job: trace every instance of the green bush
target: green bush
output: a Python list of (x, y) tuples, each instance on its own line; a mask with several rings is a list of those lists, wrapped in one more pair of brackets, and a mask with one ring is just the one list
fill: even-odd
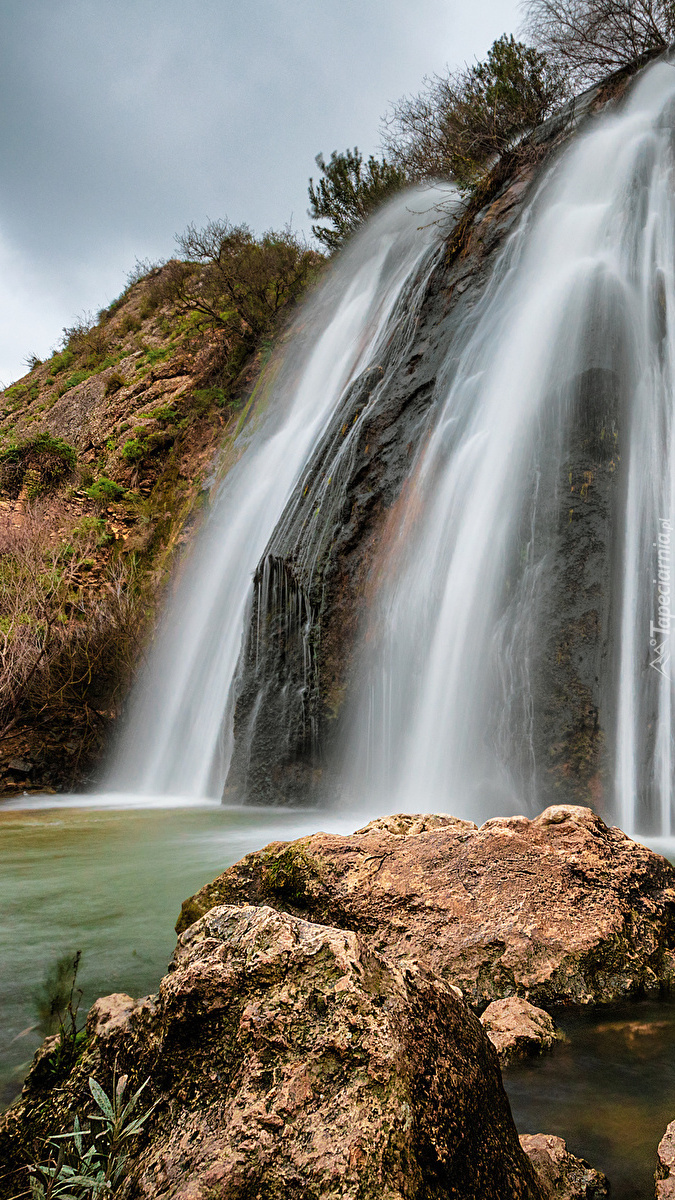
[(72, 364), (74, 356), (71, 350), (67, 349), (60, 353), (56, 352), (53, 354), (49, 371), (50, 376), (55, 376), (68, 368)]
[(315, 187), (312, 177), (309, 182), (310, 217), (315, 220), (329, 220), (332, 226), (312, 225), (312, 233), (331, 252), (339, 248), (348, 236), (353, 233), (372, 211), (409, 182), (406, 169), (370, 156), (365, 164), (357, 147), (341, 153), (334, 151), (328, 164), (320, 153), (315, 160), (323, 175)]
[(122, 456), (127, 463), (132, 464), (140, 462), (144, 457), (146, 453), (146, 446), (145, 441), (138, 438), (134, 438), (126, 441), (122, 447), (121, 452)]
[(146, 355), (147, 362), (151, 365), (153, 365), (166, 359), (171, 353), (173, 348), (171, 345), (166, 347), (153, 347), (147, 350)]
[(29, 485), (32, 498), (49, 488), (57, 485), (73, 471), (77, 462), (77, 452), (72, 446), (62, 439), (52, 437), (49, 433), (43, 432), (20, 443), (12, 443), (0, 452), (0, 487), (11, 495), (18, 496), (26, 480)]
[(179, 420), (180, 415), (177, 411), (175, 407), (168, 405), (161, 405), (150, 411), (149, 416), (161, 422), (173, 423)]
[(108, 503), (118, 500), (124, 495), (124, 489), (117, 483), (103, 476), (85, 489), (86, 495), (91, 499), (97, 502)]

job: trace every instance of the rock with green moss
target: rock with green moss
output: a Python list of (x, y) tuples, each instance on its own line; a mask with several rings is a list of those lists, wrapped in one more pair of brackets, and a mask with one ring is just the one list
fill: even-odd
[(415, 958), (461, 989), (467, 1000), (481, 1010), (492, 1001), (517, 995), (537, 1005), (602, 1003), (648, 992), (671, 991), (675, 977), (675, 868), (666, 860), (605, 823), (589, 809), (558, 804), (531, 821), (522, 817), (489, 820), (481, 827), (449, 817), (398, 816), (375, 821), (351, 836), (319, 834), (290, 843), (275, 843), (236, 864), (185, 902), (177, 928), (184, 929), (215, 904), (265, 904), (357, 932), (371, 948), (395, 961)]
[(87, 1045), (68, 1075), (49, 1084), (44, 1074), (29, 1076), (22, 1096), (0, 1122), (0, 1160), (15, 1172), (0, 1182), (1, 1197), (26, 1190), (25, 1160), (48, 1134), (67, 1132), (76, 1112), (90, 1111), (89, 1077), (93, 1075), (110, 1095), (114, 1076), (129, 1075), (133, 1088), (149, 1077), (144, 1109), (156, 1102), (133, 1153), (119, 1198), (194, 1200), (302, 1199), (423, 1200), (545, 1200), (534, 1169), (521, 1149), (500, 1076), (497, 1057), (477, 1018), (449, 986), (415, 966), (395, 967), (366, 949), (354, 933), (310, 923), (267, 907), (222, 907), (212, 910), (183, 934), (158, 996), (136, 1002), (121, 994), (98, 1001), (89, 1014)]

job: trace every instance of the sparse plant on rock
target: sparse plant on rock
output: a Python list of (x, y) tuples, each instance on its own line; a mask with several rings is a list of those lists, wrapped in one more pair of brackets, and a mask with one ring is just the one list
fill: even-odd
[(110, 1097), (94, 1077), (89, 1079), (89, 1088), (96, 1107), (83, 1121), (76, 1114), (71, 1133), (53, 1135), (47, 1143), (51, 1152), (48, 1161), (30, 1167), (29, 1183), (32, 1200), (50, 1200), (57, 1197), (72, 1200), (88, 1197), (92, 1200), (115, 1194), (115, 1188), (124, 1180), (130, 1147), (157, 1104), (138, 1115), (134, 1115), (141, 1095), (148, 1084), (149, 1078), (127, 1100), (128, 1076), (123, 1074), (114, 1083)]
[(135, 563), (115, 558), (104, 566), (94, 591), (86, 585), (102, 527), (97, 518), (73, 531), (68, 542), (40, 503), (29, 505), (19, 524), (5, 526), (0, 541), (0, 741), (23, 720), (58, 719), (74, 707), (86, 718), (85, 727), (97, 727), (100, 680), (106, 679), (106, 701), (109, 705), (120, 688), (126, 686), (138, 658), (143, 612), (138, 600)]

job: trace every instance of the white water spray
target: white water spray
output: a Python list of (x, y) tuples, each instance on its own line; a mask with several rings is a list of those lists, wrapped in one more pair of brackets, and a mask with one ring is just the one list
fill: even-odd
[(328, 280), (300, 314), (294, 335), (273, 380), (262, 428), (239, 439), (249, 443), (222, 486), (194, 558), (185, 566), (183, 583), (159, 635), (157, 648), (135, 704), (106, 786), (109, 791), (220, 797), (231, 757), (233, 684), (249, 607), (252, 578), (263, 551), (306, 464), (319, 443), (346, 388), (369, 364), (408, 284), (431, 258), (441, 238), (431, 206), (450, 194), (427, 189), (399, 196), (372, 220), (331, 269)]

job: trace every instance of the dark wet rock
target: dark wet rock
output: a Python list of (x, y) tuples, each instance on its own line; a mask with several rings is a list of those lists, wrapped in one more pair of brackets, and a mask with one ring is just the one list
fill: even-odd
[[(266, 907), (232, 908), (215, 908), (184, 933), (157, 996), (137, 1002), (121, 994), (99, 1000), (89, 1013), (87, 1049), (67, 1078), (40, 1085), (30, 1075), (21, 1098), (0, 1121), (0, 1157), (6, 1170), (19, 1166), (27, 1149), (47, 1135), (66, 1130), (76, 1109), (88, 1109), (87, 1079), (93, 1075), (109, 1092), (114, 1072), (129, 1074), (135, 1086), (148, 1077), (147, 1104), (158, 1103), (134, 1152), (119, 1197), (213, 1200), (345, 1198), (365, 1200), (448, 1200), (545, 1200), (546, 1195), (518, 1141), (494, 1051), (474, 1013), (442, 981), (413, 966), (394, 967), (366, 949), (355, 934), (311, 923)], [(22, 1191), (26, 1176), (20, 1172), (0, 1180), (3, 1198)]]
[(469, 1003), (481, 1009), (494, 1000), (517, 995), (541, 1005), (603, 1003), (649, 991), (670, 989), (675, 975), (675, 869), (665, 859), (629, 839), (620, 829), (607, 827), (590, 809), (556, 805), (530, 821), (523, 817), (489, 820), (479, 830), (470, 822), (422, 817), (396, 817), (376, 822), (350, 837), (319, 833), (290, 843), (278, 842), (247, 856), (185, 902), (177, 927), (181, 931), (216, 904), (264, 904), (357, 932), (369, 946), (394, 961), (419, 960), (460, 989)]
[(480, 1018), (487, 1035), (497, 1051), (501, 1065), (506, 1066), (515, 1060), (537, 1055), (551, 1049), (561, 1036), (551, 1016), (544, 1010), (519, 997), (510, 997), (490, 1003)]
[(675, 1120), (668, 1125), (665, 1133), (659, 1144), (657, 1153), (658, 1163), (655, 1175), (655, 1192), (656, 1200), (675, 1200)]
[(609, 1182), (604, 1174), (590, 1166), (585, 1160), (576, 1157), (568, 1152), (564, 1139), (555, 1136), (538, 1134), (520, 1136), (520, 1143), (534, 1166), (546, 1195), (552, 1200), (608, 1200), (610, 1193)]

